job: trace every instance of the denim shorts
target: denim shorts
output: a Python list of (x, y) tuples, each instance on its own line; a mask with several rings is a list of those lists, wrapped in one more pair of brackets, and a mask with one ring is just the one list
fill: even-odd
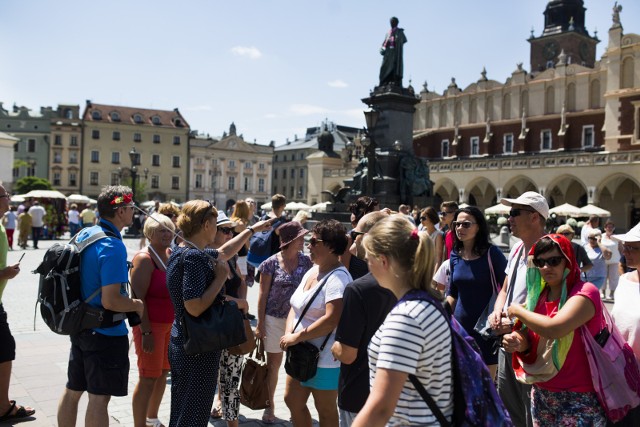
[(11, 333), (8, 322), (7, 318), (7, 314), (4, 310), (2, 304), (0, 304), (0, 363), (8, 362), (15, 360), (15, 351), (16, 347), (15, 340)]
[(71, 336), (71, 348), (68, 366), (68, 381), (66, 387), (71, 390), (78, 391), (85, 391), (97, 395), (126, 396), (128, 387), (129, 360), (128, 355), (129, 345), (127, 336), (106, 336), (91, 330), (87, 330)]
[(339, 366), (338, 368), (318, 368), (315, 376), (307, 381), (301, 382), (302, 386), (314, 389), (321, 390), (338, 390), (338, 381), (340, 370)]

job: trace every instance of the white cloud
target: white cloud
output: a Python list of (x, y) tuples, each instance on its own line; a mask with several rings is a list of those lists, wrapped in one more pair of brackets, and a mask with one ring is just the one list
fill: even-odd
[(325, 114), (331, 111), (323, 107), (307, 104), (292, 104), (289, 110), (295, 115), (299, 115), (303, 116), (317, 114)]
[(268, 113), (264, 115), (264, 118), (269, 119), (273, 119), (278, 118), (278, 115), (274, 113)]
[(251, 59), (259, 59), (262, 55), (259, 49), (253, 46), (249, 47), (243, 46), (236, 46), (232, 48), (231, 47), (231, 51), (234, 55), (247, 57)]
[(337, 80), (330, 81), (327, 83), (329, 87), (338, 88), (344, 88), (348, 87), (348, 84), (345, 82), (339, 79), (335, 79)]
[(340, 112), (346, 116), (359, 119), (363, 119), (364, 121), (364, 114), (363, 116), (364, 107), (359, 109), (356, 108), (354, 109), (343, 110)]

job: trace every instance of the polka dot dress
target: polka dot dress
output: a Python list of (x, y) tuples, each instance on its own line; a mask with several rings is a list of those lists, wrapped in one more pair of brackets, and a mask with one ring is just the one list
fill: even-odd
[[(207, 426), (216, 388), (221, 351), (190, 355), (186, 355), (183, 348), (183, 338), (182, 329), (179, 321), (184, 313), (184, 301), (200, 297), (214, 277), (209, 258), (203, 253), (193, 248), (176, 247), (169, 260), (167, 267), (167, 283), (175, 311), (175, 320), (172, 328), (169, 349), (169, 359), (171, 367), (171, 410), (169, 427), (190, 427)], [(206, 249), (207, 253), (217, 259), (218, 251), (211, 249)]]

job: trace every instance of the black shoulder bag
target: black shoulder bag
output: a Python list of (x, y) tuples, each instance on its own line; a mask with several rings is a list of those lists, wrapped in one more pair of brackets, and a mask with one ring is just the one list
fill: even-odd
[[(330, 332), (326, 337), (322, 345), (319, 349), (314, 345), (306, 341), (301, 342), (295, 345), (288, 347), (286, 351), (285, 366), (286, 373), (293, 378), (301, 382), (307, 381), (315, 376), (320, 353), (324, 348), (329, 338), (333, 332)], [(315, 299), (328, 279), (337, 269), (330, 272), (321, 282), (318, 286), (318, 288), (305, 307), (300, 316), (298, 321), (292, 331), (293, 332), (297, 328)]]

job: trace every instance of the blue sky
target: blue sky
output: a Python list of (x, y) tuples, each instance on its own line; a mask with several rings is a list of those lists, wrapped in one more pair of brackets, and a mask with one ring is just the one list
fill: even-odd
[[(165, 109), (179, 108), (194, 130), (220, 137), (233, 121), (246, 140), (266, 144), (275, 139), (277, 146), (304, 133), (307, 127), (319, 125), (325, 118), (346, 126), (362, 127), (364, 105), (361, 101), (377, 83), (381, 57), (378, 51), (392, 15), (398, 17), (409, 41), (405, 47), (405, 86), (410, 78), (417, 92), (427, 79), (430, 90), (443, 91), (454, 76), (460, 88), (478, 80), (484, 65), (488, 78), (504, 82), (520, 61), (529, 70), (529, 37), (532, 27), (537, 37), (543, 29), (545, 0), (400, 0), (383, 2), (376, 0), (280, 0), (240, 0), (230, 1), (196, 0), (170, 1), (4, 0), (0, 2), (0, 100), (8, 110), (14, 102), (37, 111), (41, 107), (67, 103), (84, 105), (86, 98), (98, 103)], [(607, 44), (613, 0), (585, 0), (587, 28), (591, 34), (598, 29), (598, 59)], [(626, 32), (640, 33), (640, 1), (622, 0), (621, 19)]]

